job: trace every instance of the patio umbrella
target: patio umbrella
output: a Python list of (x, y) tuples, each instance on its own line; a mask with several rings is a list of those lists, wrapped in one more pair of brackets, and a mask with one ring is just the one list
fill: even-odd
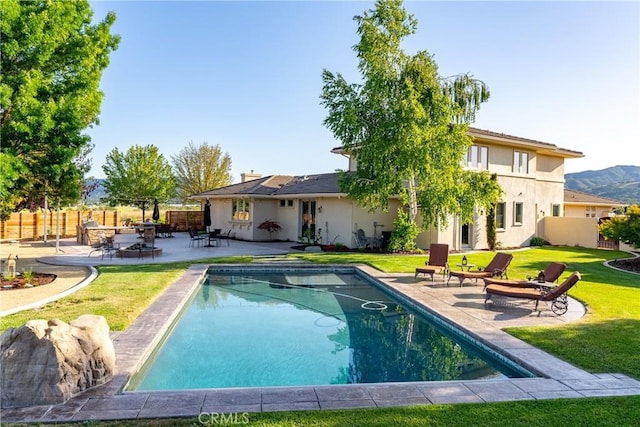
[(209, 200), (207, 200), (204, 206), (204, 214), (203, 212), (204, 218), (204, 224), (208, 232), (208, 227), (211, 226), (211, 213), (210, 204)]
[(156, 223), (160, 218), (160, 214), (159, 210), (158, 201), (157, 199), (154, 199), (154, 207), (152, 217), (152, 218)]

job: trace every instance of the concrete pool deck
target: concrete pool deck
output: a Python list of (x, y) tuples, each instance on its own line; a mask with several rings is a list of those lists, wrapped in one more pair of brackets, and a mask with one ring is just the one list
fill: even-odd
[[(577, 320), (585, 313), (582, 305), (571, 299), (569, 312), (563, 316), (556, 316), (543, 304), (538, 312), (534, 312), (531, 304), (498, 301), (485, 306), (482, 286), (465, 285), (447, 287), (439, 276), (435, 282), (427, 280), (415, 282), (412, 275), (382, 273), (370, 267), (360, 266), (363, 271), (410, 298), (418, 305), (456, 323), (467, 333), (540, 374), (539, 378), (523, 378), (515, 379), (342, 385), (297, 387), (275, 387), (148, 392), (121, 392), (131, 374), (137, 370), (205, 273), (208, 265), (194, 264), (155, 301), (126, 331), (113, 334), (117, 363), (114, 379), (104, 385), (79, 394), (63, 404), (1, 410), (2, 422), (63, 422), (68, 421), (193, 417), (203, 414), (255, 412), (268, 411), (378, 407), (444, 403), (485, 402), (602, 396), (640, 395), (640, 381), (615, 373), (590, 374), (552, 356), (505, 333), (500, 329), (511, 326), (560, 325)], [(252, 248), (259, 255), (287, 253), (285, 245), (275, 245), (269, 252), (268, 245), (234, 241), (230, 246), (250, 256)], [(52, 259), (48, 256), (47, 262), (67, 262), (74, 266), (88, 256), (80, 252)], [(224, 245), (220, 248), (190, 248), (193, 257), (211, 249), (205, 256), (223, 256)], [(171, 261), (164, 255), (153, 260), (157, 262)], [(120, 262), (114, 258), (103, 263)]]

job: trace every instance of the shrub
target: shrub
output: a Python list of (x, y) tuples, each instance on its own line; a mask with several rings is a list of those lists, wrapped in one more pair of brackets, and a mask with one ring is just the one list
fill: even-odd
[(259, 224), (257, 228), (259, 229), (268, 231), (269, 235), (269, 238), (272, 239), (272, 233), (281, 231), (282, 229), (281, 225), (278, 222), (268, 219)]
[(543, 237), (540, 237), (535, 236), (530, 239), (530, 246), (543, 246), (547, 243), (546, 242)]
[(420, 231), (418, 225), (409, 220), (408, 214), (403, 209), (399, 208), (397, 217), (394, 222), (394, 228), (389, 242), (388, 249), (391, 252), (414, 252), (417, 248), (416, 243), (416, 239)]

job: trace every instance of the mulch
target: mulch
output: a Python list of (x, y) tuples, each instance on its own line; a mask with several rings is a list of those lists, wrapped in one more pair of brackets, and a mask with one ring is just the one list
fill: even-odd
[(58, 276), (54, 274), (42, 273), (35, 273), (34, 271), (33, 276), (29, 284), (22, 276), (18, 276), (10, 280), (3, 278), (0, 279), (0, 290), (2, 291), (20, 289), (29, 287), (33, 287), (42, 286), (52, 283)]
[(623, 260), (617, 260), (610, 262), (610, 265), (628, 271), (638, 273), (640, 274), (640, 257), (636, 257), (638, 258)]

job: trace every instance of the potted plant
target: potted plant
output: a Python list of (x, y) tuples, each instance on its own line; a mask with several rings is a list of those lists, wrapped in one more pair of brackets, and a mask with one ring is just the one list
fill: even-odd
[(282, 229), (281, 225), (278, 222), (268, 219), (264, 221), (257, 227), (259, 229), (268, 231), (270, 240), (272, 240), (272, 233), (281, 231)]

